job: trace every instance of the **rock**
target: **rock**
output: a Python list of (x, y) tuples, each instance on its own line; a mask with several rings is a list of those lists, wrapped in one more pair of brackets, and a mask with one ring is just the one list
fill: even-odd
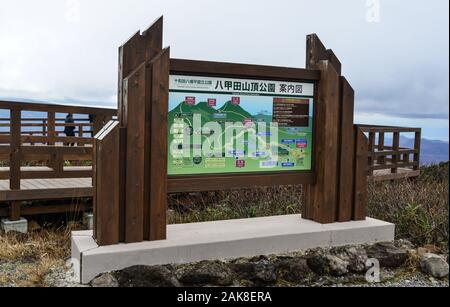
[(344, 275), (349, 272), (348, 269), (349, 263), (341, 259), (334, 255), (328, 254), (321, 252), (315, 252), (307, 256), (307, 263), (310, 269), (315, 273), (319, 275), (325, 275), (340, 276)]
[(112, 288), (119, 287), (119, 283), (115, 277), (110, 273), (105, 273), (107, 274), (103, 274), (96, 278), (90, 283), (92, 287), (107, 288)]
[(278, 278), (276, 270), (274, 264), (267, 260), (261, 260), (255, 263), (254, 264), (254, 269), (255, 277), (256, 281), (260, 281), (264, 284), (269, 284), (277, 281)]
[(378, 243), (369, 247), (367, 251), (368, 258), (374, 258), (380, 261), (380, 267), (392, 268), (396, 268), (402, 266), (406, 261), (408, 257), (408, 252), (403, 248), (397, 247), (394, 243), (390, 242), (385, 242), (381, 243)]
[(119, 271), (114, 274), (119, 282), (120, 287), (177, 287), (181, 286), (178, 280), (172, 270), (165, 266), (135, 266)]
[(276, 282), (278, 278), (277, 271), (274, 263), (264, 256), (251, 259), (241, 259), (234, 262), (231, 265), (232, 270), (237, 274), (236, 278), (241, 279), (252, 281), (256, 286), (266, 286), (272, 284)]
[(366, 265), (368, 258), (366, 251), (363, 247), (359, 246), (348, 246), (350, 247), (337, 248), (333, 250), (333, 254), (340, 259), (348, 263), (348, 271), (355, 273), (365, 272), (367, 268), (366, 269)]
[(408, 240), (404, 239), (400, 239), (396, 241), (395, 244), (398, 247), (407, 250), (415, 250), (415, 245)]
[(184, 268), (184, 271), (181, 275), (180, 280), (184, 285), (193, 286), (211, 285), (222, 286), (230, 286), (233, 282), (233, 278), (232, 273), (230, 269), (225, 263), (218, 261), (203, 261), (193, 265), (191, 268)]
[(422, 256), (420, 263), (420, 267), (422, 271), (423, 272), (432, 276), (436, 278), (443, 278), (449, 275), (449, 266), (447, 262), (441, 257), (435, 254), (427, 253)]
[(277, 260), (275, 265), (277, 272), (278, 278), (292, 283), (301, 282), (314, 274), (307, 264), (306, 259), (300, 258), (288, 258), (286, 259), (281, 259)]

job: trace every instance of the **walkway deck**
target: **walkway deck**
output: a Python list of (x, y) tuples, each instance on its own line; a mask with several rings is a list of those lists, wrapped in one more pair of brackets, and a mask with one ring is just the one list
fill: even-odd
[(31, 200), (64, 199), (71, 198), (92, 197), (93, 195), (92, 178), (63, 178), (59, 179), (25, 179), (21, 180), (21, 190), (11, 190), (9, 187), (9, 180), (0, 180), (0, 201), (9, 201), (18, 200), (22, 201)]

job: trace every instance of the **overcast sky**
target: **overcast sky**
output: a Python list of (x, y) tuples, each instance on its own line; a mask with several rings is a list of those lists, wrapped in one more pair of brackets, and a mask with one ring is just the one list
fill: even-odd
[(162, 14), (165, 19), (164, 45), (171, 45), (172, 57), (283, 66), (305, 67), (305, 38), (307, 34), (317, 33), (326, 46), (333, 49), (343, 64), (343, 72), (357, 92), (356, 120), (361, 123), (418, 126), (424, 128), (424, 137), (448, 140), (449, 112), (449, 0), (412, 1), (396, 0), (328, 0), (269, 0), (235, 0), (219, 1), (192, 0), (188, 1), (124, 0), (0, 0), (0, 99), (30, 99), (57, 102), (77, 102), (87, 104), (116, 106), (117, 78), (117, 48), (138, 30), (144, 29)]

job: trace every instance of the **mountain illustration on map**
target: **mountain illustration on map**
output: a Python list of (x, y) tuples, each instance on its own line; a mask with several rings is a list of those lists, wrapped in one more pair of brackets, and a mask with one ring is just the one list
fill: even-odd
[[(197, 98), (190, 97), (171, 108), (168, 115), (170, 152), (168, 162), (168, 171), (170, 175), (224, 173), (240, 173), (252, 171), (266, 172), (270, 171), (307, 170), (311, 169), (312, 126), (281, 126), (271, 125), (274, 118), (272, 106), (267, 100), (260, 105), (249, 105), (250, 102), (242, 101), (236, 103), (232, 100), (212, 106), (211, 101), (204, 99), (195, 104)], [(258, 125), (249, 125), (249, 122), (256, 123), (263, 122), (268, 124), (265, 128)], [(200, 116), (201, 126), (192, 120)], [(218, 124), (222, 127), (216, 129), (217, 126), (207, 126), (208, 123)], [(303, 108), (303, 116), (308, 111)]]
[(222, 119), (231, 122), (242, 122), (246, 120), (256, 120), (256, 117), (252, 115), (241, 107), (242, 106), (234, 104), (230, 101), (226, 102), (220, 109), (216, 109), (208, 105), (208, 103), (203, 101), (195, 105), (190, 105), (185, 102), (181, 102), (179, 105), (172, 109), (169, 113), (169, 122), (171, 122), (176, 118), (180, 116), (187, 116), (191, 117), (195, 114), (200, 115), (202, 123), (214, 121), (218, 121), (218, 119)]

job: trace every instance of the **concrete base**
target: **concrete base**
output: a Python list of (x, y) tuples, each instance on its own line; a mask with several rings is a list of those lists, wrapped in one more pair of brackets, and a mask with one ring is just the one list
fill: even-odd
[(94, 216), (92, 212), (85, 212), (83, 216), (83, 225), (89, 230), (93, 230), (94, 220)]
[(7, 219), (2, 219), (1, 222), (1, 229), (5, 231), (5, 233), (12, 232), (16, 232), (26, 234), (28, 231), (28, 222), (26, 219), (22, 218), (18, 221), (11, 221)]
[(123, 269), (135, 265), (155, 265), (189, 263), (205, 260), (225, 259), (292, 252), (319, 247), (327, 247), (380, 242), (394, 240), (395, 226), (389, 223), (369, 218), (363, 221), (330, 224), (324, 225), (311, 221), (302, 219), (300, 215), (289, 215), (273, 217), (174, 225), (168, 225), (168, 239), (164, 241), (158, 241), (100, 247), (92, 240), (92, 231), (76, 232), (72, 233), (72, 261), (80, 282), (86, 284), (102, 273)]

